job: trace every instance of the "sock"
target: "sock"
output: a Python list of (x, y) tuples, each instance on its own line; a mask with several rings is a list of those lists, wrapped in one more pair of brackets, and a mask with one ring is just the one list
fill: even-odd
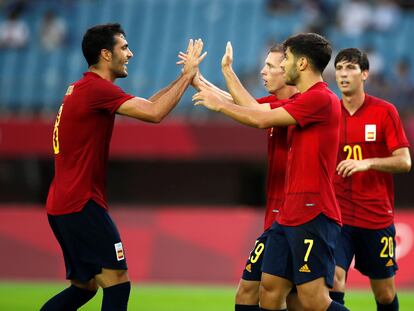
[(331, 299), (342, 305), (344, 305), (344, 294), (346, 293), (342, 292), (330, 291), (329, 294)]
[(83, 305), (87, 303), (89, 300), (93, 298), (97, 291), (92, 291), (86, 290), (72, 285), (53, 297), (48, 301), (44, 304), (40, 311), (75, 311)]
[(349, 311), (349, 309), (348, 309), (344, 306), (340, 304), (335, 301), (332, 301), (327, 310), (325, 311)]
[(396, 293), (394, 300), (389, 304), (380, 304), (377, 300), (377, 311), (398, 311), (399, 309), (399, 304), (397, 295)]
[(127, 309), (128, 302), (131, 286), (130, 282), (123, 283), (108, 287), (103, 289), (103, 296), (102, 307), (101, 311), (126, 311)]
[(235, 311), (260, 311), (259, 305), (246, 305), (236, 304), (235, 307)]

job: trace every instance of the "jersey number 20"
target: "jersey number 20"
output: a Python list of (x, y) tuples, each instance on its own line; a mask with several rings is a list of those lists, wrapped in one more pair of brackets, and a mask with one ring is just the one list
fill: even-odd
[(346, 161), (352, 158), (355, 160), (362, 160), (362, 150), (360, 145), (355, 145), (352, 147), (349, 145), (345, 145), (343, 149), (343, 151), (347, 153)]

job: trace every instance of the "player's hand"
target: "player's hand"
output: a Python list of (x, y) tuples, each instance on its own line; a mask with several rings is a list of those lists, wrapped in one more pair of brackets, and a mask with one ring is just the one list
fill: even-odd
[(191, 85), (197, 90), (200, 91), (200, 87), (202, 83), (202, 82), (200, 78), (201, 74), (200, 71), (197, 71), (197, 72), (193, 78), (192, 83), (191, 81)]
[(201, 54), (203, 47), (203, 42), (200, 38), (194, 41), (191, 39), (189, 42), (186, 53), (179, 52), (178, 56), (181, 60), (176, 63), (183, 65), (182, 73), (191, 77), (195, 76), (198, 70), (198, 66), (208, 53), (206, 52)]
[(354, 160), (350, 159), (348, 160), (344, 160), (339, 163), (336, 170), (337, 170), (338, 175), (340, 175), (345, 178), (346, 177), (352, 176), (354, 173), (366, 171), (370, 169), (370, 164), (369, 159), (361, 160)]
[(218, 111), (220, 110), (220, 106), (223, 100), (223, 99), (222, 95), (215, 91), (203, 85), (200, 86), (200, 91), (193, 95), (192, 100), (193, 101), (195, 106), (201, 105), (204, 106), (209, 109), (214, 111)]
[(221, 62), (222, 69), (224, 69), (231, 68), (233, 61), (233, 49), (230, 41), (228, 41), (226, 46), (226, 50)]

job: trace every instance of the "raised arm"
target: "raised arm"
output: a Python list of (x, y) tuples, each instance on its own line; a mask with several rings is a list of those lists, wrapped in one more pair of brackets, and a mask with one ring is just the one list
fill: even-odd
[(256, 99), (252, 96), (242, 84), (234, 71), (232, 67), (233, 59), (233, 50), (232, 46), (229, 41), (226, 46), (226, 50), (221, 63), (223, 76), (224, 76), (228, 89), (235, 103), (241, 106), (254, 108), (259, 110), (263, 110), (267, 111), (272, 109), (269, 104), (261, 104), (257, 103)]
[(147, 100), (139, 97), (132, 98), (124, 103), (118, 108), (117, 113), (145, 121), (150, 122), (158, 123), (175, 107), (190, 84), (198, 70), (199, 63), (203, 60), (206, 55), (206, 52), (201, 55), (203, 44), (202, 40), (200, 38), (194, 42), (190, 40), (187, 50), (188, 57), (184, 64), (182, 72), (179, 77), (168, 86), (152, 96)]

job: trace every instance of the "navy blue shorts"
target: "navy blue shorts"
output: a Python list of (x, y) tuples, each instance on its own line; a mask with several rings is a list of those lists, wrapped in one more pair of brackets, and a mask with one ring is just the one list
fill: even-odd
[(75, 279), (83, 282), (87, 282), (97, 274), (101, 273), (102, 268), (122, 270), (126, 270), (127, 266), (124, 251), (118, 230), (106, 210), (90, 199), (81, 212), (56, 216), (48, 215), (49, 223), (61, 247), (63, 254), (65, 263), (67, 279)]
[(384, 229), (366, 229), (344, 225), (338, 239), (335, 251), (335, 258), (338, 266), (347, 271), (348, 270), (355, 255), (355, 268), (364, 275), (372, 279), (382, 279), (392, 277), (398, 269), (395, 256), (395, 227), (392, 225)]
[(284, 226), (275, 222), (270, 230), (265, 249), (263, 261), (262, 271), (266, 273), (284, 278), (289, 280), (296, 285), (306, 283), (324, 276), (327, 286), (332, 288), (335, 268), (334, 249), (340, 230), (339, 225), (322, 214), (321, 214), (307, 223), (297, 226)]
[(267, 230), (259, 237), (257, 239), (254, 247), (250, 254), (243, 271), (242, 278), (243, 280), (254, 281), (260, 281), (261, 279), (263, 255), (268, 235), (269, 235), (269, 230)]

